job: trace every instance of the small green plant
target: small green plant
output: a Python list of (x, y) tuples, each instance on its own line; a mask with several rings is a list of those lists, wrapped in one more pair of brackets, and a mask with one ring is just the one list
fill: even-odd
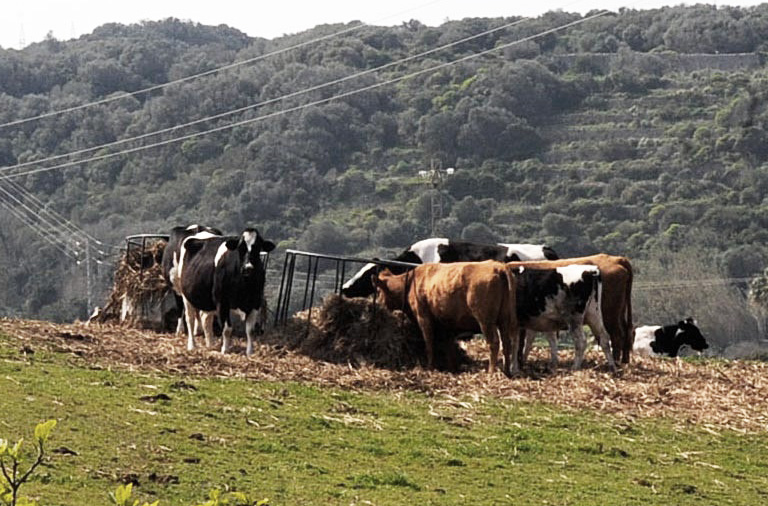
[(209, 500), (197, 506), (268, 506), (268, 499), (263, 499), (257, 502), (249, 498), (245, 493), (239, 492), (232, 492), (222, 493), (220, 490), (216, 489), (210, 492), (209, 496)]
[(21, 467), (23, 462), (21, 451), (23, 443), (23, 437), (12, 446), (6, 439), (0, 439), (0, 468), (2, 475), (0, 482), (0, 504), (7, 506), (28, 506), (35, 505), (35, 501), (25, 498), (19, 498), (18, 493), (21, 486), (26, 482), (37, 467), (42, 463), (45, 453), (45, 445), (56, 423), (55, 419), (36, 425), (34, 432), (36, 443), (36, 458), (26, 471), (22, 471)]
[[(110, 492), (109, 496), (113, 504), (117, 506), (139, 506), (139, 500), (135, 499), (131, 502), (132, 488), (133, 484), (129, 483), (127, 484), (118, 486), (115, 492)], [(150, 504), (145, 502), (141, 506), (158, 506), (159, 500)]]
[[(198, 506), (268, 506), (268, 500), (264, 499), (257, 502), (249, 498), (245, 493), (239, 492), (229, 492), (223, 493), (217, 489), (209, 492), (209, 500)], [(133, 483), (118, 486), (115, 492), (110, 492), (109, 495), (112, 502), (115, 506), (139, 506), (139, 500), (131, 498)], [(145, 502), (140, 506), (159, 506), (159, 500), (150, 504)]]

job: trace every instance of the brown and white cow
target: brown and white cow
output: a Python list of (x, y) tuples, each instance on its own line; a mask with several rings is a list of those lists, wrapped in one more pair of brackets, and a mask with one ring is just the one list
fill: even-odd
[(427, 367), (431, 369), (434, 365), (434, 335), (437, 327), (450, 333), (467, 332), (482, 332), (488, 342), (490, 350), (489, 373), (496, 372), (500, 335), (504, 360), (504, 373), (516, 375), (519, 371), (516, 352), (518, 336), (515, 303), (516, 279), (504, 263), (495, 261), (463, 262), (444, 264), (423, 264), (406, 273), (395, 275), (386, 269), (371, 277), (380, 298), (390, 310), (402, 309), (418, 324), (424, 340), (427, 354)]
[(621, 256), (615, 256), (604, 254), (597, 254), (592, 256), (546, 261), (518, 262), (510, 262), (506, 264), (512, 267), (521, 267), (533, 269), (552, 269), (569, 265), (594, 265), (598, 267), (601, 275), (603, 287), (603, 294), (601, 305), (604, 326), (610, 335), (611, 339), (611, 346), (614, 359), (623, 363), (629, 363), (633, 342), (633, 328), (631, 302), (631, 293), (633, 277), (632, 267), (628, 258)]

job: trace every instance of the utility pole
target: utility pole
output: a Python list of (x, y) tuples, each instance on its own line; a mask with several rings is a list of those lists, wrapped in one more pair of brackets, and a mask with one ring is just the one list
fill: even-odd
[(430, 198), (431, 196), (431, 234), (434, 238), (437, 234), (437, 225), (439, 221), (443, 216), (443, 194), (442, 190), (445, 176), (449, 176), (455, 173), (455, 168), (448, 168), (444, 170), (441, 167), (441, 161), (433, 159), (430, 162), (430, 169), (419, 171), (419, 175), (426, 180), (431, 187)]
[(86, 271), (87, 293), (87, 312), (89, 315), (92, 310), (92, 269), (90, 251), (90, 240), (86, 238), (85, 243), (85, 255)]

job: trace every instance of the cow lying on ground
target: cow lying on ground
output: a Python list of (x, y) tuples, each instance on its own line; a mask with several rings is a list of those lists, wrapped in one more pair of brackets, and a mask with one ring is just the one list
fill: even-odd
[(661, 326), (640, 326), (635, 329), (634, 346), (634, 352), (646, 356), (662, 356), (677, 357), (682, 347), (687, 346), (696, 351), (701, 352), (709, 347), (693, 318), (688, 318), (673, 325)]
[(526, 340), (527, 331), (546, 332), (550, 346), (550, 368), (553, 369), (557, 366), (558, 354), (556, 332), (562, 329), (567, 329), (573, 340), (575, 348), (574, 370), (578, 370), (581, 366), (586, 348), (586, 340), (583, 330), (585, 324), (590, 327), (602, 348), (609, 366), (614, 372), (616, 368), (610, 345), (610, 337), (604, 326), (601, 305), (603, 293), (600, 271), (595, 265), (569, 265), (550, 269), (534, 269), (523, 267), (517, 277), (517, 315), (520, 332), (521, 345), (525, 342), (525, 348), (522, 354), (521, 363), (527, 358), (532, 339)]
[(180, 259), (180, 252), (183, 241), (187, 238), (199, 234), (204, 234), (200, 237), (221, 236), (222, 232), (218, 229), (194, 224), (186, 227), (178, 226), (171, 229), (168, 242), (164, 248), (161, 262), (162, 268), (163, 276), (167, 283), (173, 288), (176, 308), (178, 317), (176, 333), (181, 335), (184, 331), (184, 306), (180, 291), (177, 287), (173, 286), (171, 279), (177, 277), (175, 273), (172, 276), (172, 270), (177, 269)]
[(506, 265), (514, 267), (522, 267), (532, 269), (552, 269), (569, 265), (593, 265), (599, 267), (603, 288), (603, 294), (601, 305), (604, 326), (610, 335), (611, 339), (611, 348), (615, 362), (628, 363), (632, 347), (633, 338), (632, 327), (631, 294), (633, 275), (631, 264), (626, 257), (599, 254), (590, 256), (549, 261), (519, 262), (510, 262)]
[[(227, 353), (232, 329), (230, 318), (230, 309), (239, 311), (245, 321), (247, 341), (246, 355), (253, 354), (253, 340), (256, 334), (262, 306), (265, 275), (260, 253), (273, 251), (275, 244), (263, 239), (255, 228), (248, 228), (238, 237), (202, 237), (195, 235), (184, 240), (180, 252), (180, 260), (173, 282), (180, 287), (185, 307), (188, 331), (188, 350), (195, 348), (193, 323), (199, 311), (216, 311), (222, 328), (222, 353)], [(207, 346), (211, 346), (213, 341), (212, 320), (203, 320)]]
[(424, 340), (427, 356), (427, 367), (431, 369), (434, 365), (434, 346), (436, 332), (445, 332), (451, 335), (463, 331), (481, 332), (487, 340), (490, 350), (489, 373), (495, 373), (498, 357), (500, 336), (504, 358), (503, 371), (509, 375), (518, 373), (517, 355), (511, 351), (517, 348), (517, 324), (514, 310), (515, 300), (515, 278), (501, 262), (487, 261), (443, 264), (430, 263), (421, 265), (403, 274), (393, 274), (387, 269), (372, 277), (380, 299), (390, 310), (401, 309), (418, 324)]
[[(558, 259), (556, 253), (549, 247), (544, 245), (522, 244), (487, 244), (442, 238), (430, 238), (416, 242), (392, 260), (417, 264), (430, 263), (445, 263), (494, 260), (505, 262), (512, 261)], [(345, 297), (365, 297), (374, 293), (374, 287), (371, 281), (371, 275), (375, 273), (377, 268), (376, 264), (368, 263), (343, 285), (341, 292)], [(406, 268), (402, 267), (389, 267), (390, 271), (397, 274), (405, 272)]]

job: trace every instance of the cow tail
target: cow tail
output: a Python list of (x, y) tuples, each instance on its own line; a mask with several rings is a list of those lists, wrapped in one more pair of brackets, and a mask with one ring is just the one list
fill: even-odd
[(509, 321), (509, 325), (514, 324), (516, 327), (516, 285), (515, 281), (516, 279), (512, 272), (515, 269), (507, 266), (505, 266), (500, 275), (506, 283), (507, 289), (507, 296), (504, 302), (504, 313)]
[(626, 292), (625, 296), (626, 300), (626, 329), (627, 333), (625, 343), (627, 349), (623, 351), (621, 359), (624, 363), (629, 363), (629, 356), (632, 350), (634, 343), (634, 329), (632, 313), (632, 297), (633, 271), (630, 261), (626, 258), (622, 258), (621, 265), (628, 271), (628, 279), (626, 285)]

